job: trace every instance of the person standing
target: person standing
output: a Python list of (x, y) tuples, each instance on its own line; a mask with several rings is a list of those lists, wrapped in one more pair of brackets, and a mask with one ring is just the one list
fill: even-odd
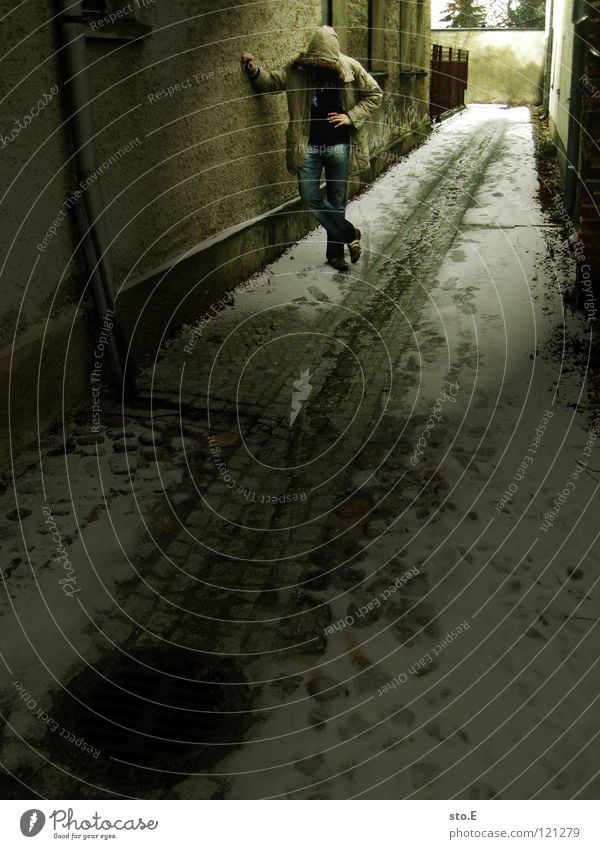
[[(348, 180), (352, 155), (358, 171), (367, 171), (369, 167), (368, 140), (365, 126), (382, 102), (383, 94), (375, 79), (355, 60), (340, 53), (338, 36), (331, 26), (321, 26), (315, 32), (306, 50), (280, 70), (268, 71), (259, 66), (250, 52), (242, 51), (241, 58), (242, 66), (257, 93), (286, 91), (289, 117), (286, 140), (288, 172), (297, 177), (300, 196), (307, 207), (327, 232), (326, 261), (337, 270), (347, 271), (349, 267), (344, 256), (346, 244), (353, 263), (357, 262), (361, 254), (361, 233), (345, 216), (348, 194)], [(326, 182), (326, 198), (321, 195), (320, 184), (323, 170)]]

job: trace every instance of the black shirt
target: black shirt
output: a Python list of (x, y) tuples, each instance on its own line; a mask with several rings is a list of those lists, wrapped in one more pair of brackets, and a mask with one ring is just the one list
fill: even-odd
[(342, 144), (349, 144), (350, 138), (349, 126), (345, 125), (337, 128), (328, 122), (328, 113), (341, 113), (342, 111), (339, 81), (330, 81), (316, 78), (313, 82), (311, 102), (311, 121), (309, 139), (309, 144), (318, 146)]

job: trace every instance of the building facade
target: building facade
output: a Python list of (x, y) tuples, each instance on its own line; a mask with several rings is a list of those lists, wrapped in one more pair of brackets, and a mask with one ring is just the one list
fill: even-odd
[(547, 101), (552, 139), (555, 144), (563, 182), (563, 197), (557, 200), (557, 211), (563, 221), (567, 221), (569, 231), (576, 234), (575, 251), (577, 274), (577, 301), (593, 315), (595, 299), (600, 292), (600, 14), (600, 1), (567, 0), (563, 3), (555, 1), (549, 6), (551, 19)]

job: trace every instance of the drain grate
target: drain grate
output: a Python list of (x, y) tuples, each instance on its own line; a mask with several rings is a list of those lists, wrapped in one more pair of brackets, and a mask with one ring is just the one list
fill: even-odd
[[(130, 764), (159, 769), (203, 771), (237, 747), (252, 722), (250, 693), (239, 664), (234, 660), (184, 656), (178, 652), (162, 652), (146, 652), (131, 659), (118, 654), (106, 659), (95, 670), (87, 670), (72, 679), (68, 687), (70, 694), (62, 694), (56, 711), (65, 727), (102, 753), (93, 763), (95, 768), (109, 763), (113, 770), (118, 763), (125, 769)], [(65, 741), (64, 746), (81, 766), (83, 761), (91, 760)]]

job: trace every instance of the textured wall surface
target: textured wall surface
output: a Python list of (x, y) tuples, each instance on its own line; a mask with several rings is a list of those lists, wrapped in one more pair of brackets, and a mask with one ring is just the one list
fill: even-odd
[[(281, 152), (286, 115), (284, 97), (255, 98), (238, 64), (242, 47), (253, 52), (267, 64), (278, 64), (303, 48), (307, 33), (319, 23), (320, 4), (312, 2), (247, 4), (249, 8), (221, 9), (215, 3), (180, 0), (176, 9), (157, 4), (146, 17), (157, 29), (141, 46), (126, 45), (109, 57), (106, 43), (89, 42), (90, 55), (97, 60), (93, 70), (93, 85), (98, 94), (98, 111), (107, 127), (98, 140), (105, 155), (143, 129), (144, 141), (134, 158), (107, 174), (108, 194), (114, 198), (129, 182), (130, 186), (110, 213), (111, 226), (116, 236), (115, 267), (118, 277), (144, 272), (216, 233), (278, 205), (290, 196), (292, 190)], [(169, 97), (160, 93), (178, 84), (181, 88)]]
[[(38, 0), (19, 6), (1, 22), (4, 45), (0, 67), (2, 102), (0, 125), (0, 192), (3, 213), (0, 217), (0, 237), (2, 264), (0, 316), (0, 346), (5, 347), (11, 340), (16, 327), (19, 336), (34, 323), (57, 314), (78, 297), (77, 279), (82, 267), (69, 268), (75, 232), (70, 218), (62, 221), (48, 251), (42, 254), (35, 248), (60, 211), (73, 183), (72, 170), (68, 161), (71, 151), (67, 134), (60, 128), (64, 118), (59, 84), (61, 78), (57, 59), (54, 28), (43, 25), (48, 15), (47, 4)], [(42, 26), (37, 30), (32, 24), (33, 18)], [(66, 280), (61, 281), (66, 270)]]

